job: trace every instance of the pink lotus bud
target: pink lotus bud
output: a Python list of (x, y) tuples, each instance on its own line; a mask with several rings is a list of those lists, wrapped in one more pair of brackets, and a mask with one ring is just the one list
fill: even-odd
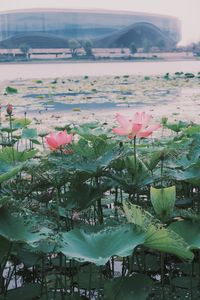
[(8, 104), (7, 107), (6, 111), (8, 115), (12, 115), (13, 108), (12, 104)]
[(79, 213), (76, 211), (74, 211), (72, 215), (72, 220), (75, 221), (79, 220)]

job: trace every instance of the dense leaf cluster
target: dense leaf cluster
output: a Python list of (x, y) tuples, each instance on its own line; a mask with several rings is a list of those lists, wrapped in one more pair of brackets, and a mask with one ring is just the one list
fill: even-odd
[(198, 292), (199, 265), (200, 229), (200, 219), (199, 215), (200, 205), (199, 196), (200, 174), (200, 129), (199, 125), (183, 123), (169, 124), (165, 119), (164, 130), (173, 130), (172, 134), (166, 134), (157, 139), (138, 139), (135, 146), (128, 138), (114, 136), (108, 128), (94, 123), (68, 129), (74, 134), (74, 143), (63, 149), (51, 152), (45, 147), (44, 134), (38, 135), (36, 129), (28, 127), (30, 120), (24, 119), (12, 119), (9, 127), (1, 127), (0, 174), (1, 193), (0, 202), (0, 299), (110, 299), (160, 299), (160, 295), (180, 296), (181, 299)]

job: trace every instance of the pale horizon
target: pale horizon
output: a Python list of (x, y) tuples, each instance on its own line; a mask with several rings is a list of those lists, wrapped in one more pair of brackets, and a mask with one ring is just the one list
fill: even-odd
[(85, 9), (106, 10), (125, 11), (140, 12), (154, 14), (158, 14), (177, 17), (181, 21), (182, 27), (182, 39), (181, 44), (184, 45), (189, 43), (194, 42), (200, 41), (200, 20), (199, 16), (200, 0), (168, 0), (167, 3), (159, 0), (124, 0), (123, 3), (118, 3), (114, 0), (103, 0), (99, 1), (93, 0), (74, 0), (72, 4), (67, 0), (33, 0), (18, 0), (14, 5), (12, 0), (0, 0), (0, 11), (5, 11), (21, 9), (39, 9), (43, 8), (56, 9)]

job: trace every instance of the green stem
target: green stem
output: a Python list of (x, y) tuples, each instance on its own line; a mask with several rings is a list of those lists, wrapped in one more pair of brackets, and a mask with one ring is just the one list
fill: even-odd
[(6, 292), (5, 286), (2, 283), (2, 281), (4, 281), (3, 273), (5, 269), (7, 261), (8, 261), (12, 248), (13, 244), (11, 243), (10, 242), (9, 248), (7, 252), (6, 256), (3, 262), (1, 260), (0, 268), (1, 266), (0, 271), (0, 285), (1, 283), (0, 290), (0, 295), (3, 291), (3, 293), (7, 293)]
[(137, 162), (136, 149), (136, 135), (134, 138), (134, 159), (135, 169), (136, 174), (137, 172)]
[(164, 165), (164, 161), (162, 158), (161, 163), (161, 187), (163, 187), (163, 175)]
[[(103, 224), (103, 211), (101, 202), (101, 198), (100, 197), (97, 201), (97, 208), (98, 218), (99, 224)], [(96, 181), (96, 185), (98, 190), (98, 192), (100, 188), (98, 178), (97, 176), (95, 179)]]
[(136, 196), (137, 204), (139, 204), (139, 198), (138, 183), (138, 175), (137, 164), (137, 160), (136, 145), (136, 135), (134, 138), (134, 162), (135, 172), (135, 176), (136, 192)]
[(59, 189), (57, 189), (56, 200), (56, 209), (57, 221), (57, 225), (58, 231), (60, 228), (60, 221), (59, 206), (59, 200), (60, 196), (59, 193)]
[(166, 299), (165, 298), (164, 285), (164, 253), (161, 253), (160, 259), (161, 267), (161, 278), (162, 292), (162, 300)]
[(90, 262), (89, 273), (89, 299), (91, 299), (91, 295), (92, 285), (92, 265)]
[(10, 131), (11, 142), (13, 137), (12, 132), (12, 115), (9, 115), (9, 121), (10, 129), (11, 133)]
[(194, 267), (194, 260), (192, 263), (192, 266), (190, 274), (190, 297), (191, 295), (190, 299), (193, 300), (193, 281)]
[(101, 203), (101, 199), (99, 199), (97, 200), (98, 212), (98, 220), (100, 224), (103, 224), (103, 212)]

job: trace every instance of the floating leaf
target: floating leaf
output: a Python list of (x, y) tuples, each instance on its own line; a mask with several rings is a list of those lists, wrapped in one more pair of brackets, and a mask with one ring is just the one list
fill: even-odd
[(7, 94), (17, 94), (18, 92), (19, 91), (15, 88), (8, 86), (7, 86), (5, 90)]

